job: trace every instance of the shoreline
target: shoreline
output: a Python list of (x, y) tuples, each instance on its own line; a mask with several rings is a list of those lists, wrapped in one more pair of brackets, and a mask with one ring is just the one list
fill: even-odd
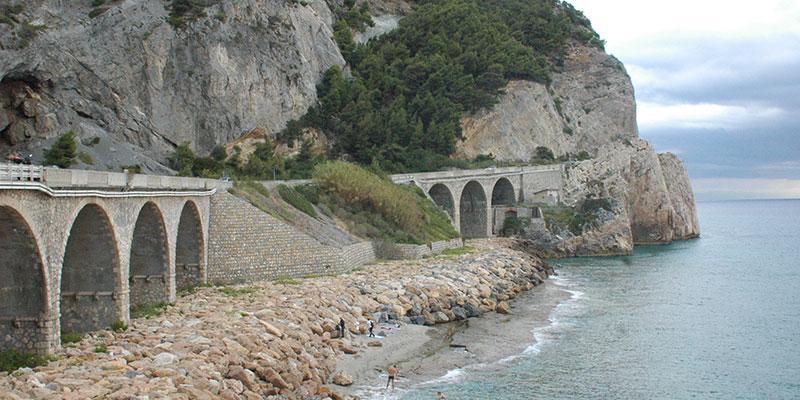
[[(537, 349), (542, 342), (536, 338), (536, 332), (551, 325), (551, 316), (558, 306), (573, 298), (573, 294), (551, 282), (525, 292), (509, 302), (510, 310), (508, 314), (490, 313), (463, 321), (452, 322), (432, 327), (406, 326), (391, 330), (383, 341), (383, 347), (370, 347), (356, 355), (341, 355), (337, 361), (337, 371), (343, 371), (352, 377), (354, 385), (346, 387), (337, 387), (340, 393), (366, 399), (396, 398), (411, 389), (422, 389), (458, 379), (471, 371), (498, 368)], [(396, 363), (399, 373), (396, 391), (385, 390), (387, 378), (386, 369)]]
[[(357, 389), (334, 385), (345, 382), (337, 372), (347, 365), (345, 354), (353, 355), (351, 365), (358, 384), (385, 385), (377, 368), (383, 370), (391, 363), (399, 364), (399, 386), (440, 378), (440, 372), (482, 362), (491, 362), (520, 352), (532, 342), (532, 320), (545, 321), (557, 298), (543, 293), (552, 292), (555, 285), (542, 285), (553, 270), (539, 258), (509, 248), (504, 241), (480, 240), (469, 243), (475, 250), (468, 254), (372, 264), (347, 274), (225, 287), (200, 288), (170, 305), (159, 315), (133, 320), (126, 332), (100, 331), (87, 333), (82, 340), (64, 346), (47, 365), (0, 374), (0, 393), (12, 399), (39, 398), (97, 398), (124, 399), (146, 396), (150, 398), (253, 399), (276, 394), (288, 399), (329, 398), (339, 399)], [(366, 334), (367, 319), (385, 322), (376, 326), (376, 333), (384, 331), (387, 338), (371, 343)], [(348, 333), (344, 339), (337, 338), (336, 327), (340, 317), (346, 321)], [(529, 297), (542, 301), (530, 303), (540, 314), (523, 311)], [(449, 347), (450, 343), (468, 345), (467, 350)], [(422, 363), (414, 363), (423, 354)], [(505, 338), (498, 347), (498, 337)]]

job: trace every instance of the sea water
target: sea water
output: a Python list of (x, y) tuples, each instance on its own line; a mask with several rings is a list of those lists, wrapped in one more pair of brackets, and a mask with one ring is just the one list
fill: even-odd
[(800, 399), (800, 200), (699, 202), (702, 238), (668, 245), (638, 247), (632, 256), (553, 260), (559, 276), (550, 282), (570, 292), (571, 298), (552, 311), (549, 325), (531, 330), (531, 346), (517, 357), (499, 362), (495, 368), (449, 372), (448, 378), (413, 387), (396, 394), (401, 399), (434, 399), (436, 391), (444, 391), (448, 399), (706, 399)]

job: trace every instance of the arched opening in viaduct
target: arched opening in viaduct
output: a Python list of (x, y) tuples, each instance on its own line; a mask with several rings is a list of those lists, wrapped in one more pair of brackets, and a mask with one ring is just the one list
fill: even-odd
[(495, 184), (492, 193), (492, 206), (509, 206), (516, 203), (516, 197), (514, 188), (510, 181), (506, 178), (500, 178)]
[(199, 285), (202, 281), (203, 251), (204, 248), (202, 226), (199, 212), (195, 203), (191, 201), (187, 201), (184, 206), (181, 215), (179, 223), (176, 247), (176, 290), (180, 290)]
[(22, 216), (11, 207), (0, 206), (0, 350), (16, 349), (27, 351), (36, 350), (38, 344), (45, 341), (45, 333), (43, 327), (46, 307), (45, 282), (42, 262), (36, 241), (30, 228)]
[(446, 211), (452, 220), (455, 214), (454, 200), (450, 190), (446, 185), (442, 184), (435, 184), (429, 191), (429, 196), (433, 199), (434, 203)]
[(463, 188), (460, 200), (460, 224), (462, 236), (468, 238), (487, 237), (487, 199), (482, 186), (477, 181), (471, 181)]
[(168, 262), (168, 248), (166, 230), (160, 210), (154, 203), (148, 202), (142, 208), (135, 224), (131, 249), (129, 278), (130, 292), (130, 306), (133, 307), (150, 304), (156, 304), (168, 301), (167, 286)]
[(113, 322), (121, 319), (115, 301), (118, 294), (119, 258), (113, 228), (107, 215), (101, 207), (95, 204), (88, 204), (81, 209), (74, 221), (70, 230), (64, 255), (61, 277), (61, 286), (60, 319), (62, 332), (83, 332), (107, 328)]

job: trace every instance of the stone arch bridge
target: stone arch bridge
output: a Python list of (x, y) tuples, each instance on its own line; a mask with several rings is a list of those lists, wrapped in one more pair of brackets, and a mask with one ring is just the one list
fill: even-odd
[[(82, 332), (103, 329), (117, 321), (128, 323), (132, 307), (174, 301), (179, 290), (203, 283), (234, 283), (347, 270), (377, 257), (372, 242), (358, 243), (339, 248), (320, 243), (291, 226), (272, 217), (227, 192), (232, 183), (214, 180), (60, 169), (0, 164), (0, 351), (14, 348), (43, 354), (59, 348), (61, 332)], [(391, 178), (398, 183), (415, 183), (446, 210), (464, 237), (491, 236), (492, 208), (557, 197), (561, 186), (561, 166), (546, 166), (396, 175)]]
[(422, 188), (435, 203), (445, 210), (462, 236), (467, 238), (486, 237), (493, 235), (494, 208), (524, 203), (543, 202), (554, 203), (559, 201), (563, 184), (563, 165), (555, 165), (481, 169), (477, 170), (460, 170), (394, 175), (390, 178), (396, 183), (413, 183)]
[(206, 247), (209, 219), (209, 197), (216, 191), (204, 180), (85, 171), (48, 169), (26, 166), (9, 166), (0, 164), (0, 178), (14, 175), (14, 179), (0, 179), (0, 350), (12, 348), (41, 353), (48, 352), (60, 346), (60, 332), (83, 332), (105, 328), (116, 321), (129, 322), (131, 306), (175, 301), (177, 290), (206, 282)]

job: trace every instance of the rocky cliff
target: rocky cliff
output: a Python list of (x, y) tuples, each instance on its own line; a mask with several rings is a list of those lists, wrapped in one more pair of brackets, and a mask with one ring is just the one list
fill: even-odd
[(601, 146), (637, 137), (636, 110), (633, 86), (624, 66), (617, 59), (598, 48), (574, 43), (566, 55), (562, 66), (558, 67), (552, 77), (552, 83), (548, 85), (525, 81), (512, 81), (505, 89), (505, 93), (494, 108), (462, 118), (463, 138), (458, 144), (458, 154), (470, 157), (492, 153), (498, 160), (511, 161), (528, 161), (537, 146), (549, 147), (556, 155), (586, 151), (593, 154)]
[(556, 254), (568, 255), (609, 254), (623, 254), (631, 251), (635, 243), (662, 243), (699, 236), (699, 227), (690, 181), (682, 163), (674, 154), (657, 154), (647, 141), (638, 138), (635, 101), (633, 85), (622, 63), (597, 47), (573, 44), (561, 66), (557, 66), (550, 85), (521, 81), (511, 81), (494, 108), (462, 118), (463, 138), (458, 145), (458, 154), (469, 157), (490, 153), (500, 161), (529, 161), (539, 146), (548, 147), (557, 156), (567, 156), (586, 151), (593, 159), (570, 163), (566, 171), (563, 201), (568, 205), (578, 207), (588, 199), (610, 199), (614, 208), (592, 216), (593, 220), (580, 235), (566, 231), (533, 236)]
[(86, 144), (99, 137), (99, 145), (78, 145), (100, 165), (114, 166), (138, 164), (150, 171), (163, 170), (164, 155), (178, 143), (189, 142), (198, 152), (207, 153), (217, 144), (225, 144), (257, 126), (272, 132), (282, 129), (288, 119), (299, 117), (316, 98), (315, 86), (323, 72), (333, 65), (344, 65), (344, 61), (332, 37), (332, 13), (326, 2), (295, 2), (280, 0), (225, 0), (205, 9), (205, 15), (188, 21), (181, 27), (170, 25), (168, 3), (162, 0), (107, 1), (105, 5), (94, 9), (88, 1), (39, 0), (23, 2), (13, 21), (0, 25), (0, 152), (11, 147), (34, 151), (48, 144), (54, 136), (73, 129)]

